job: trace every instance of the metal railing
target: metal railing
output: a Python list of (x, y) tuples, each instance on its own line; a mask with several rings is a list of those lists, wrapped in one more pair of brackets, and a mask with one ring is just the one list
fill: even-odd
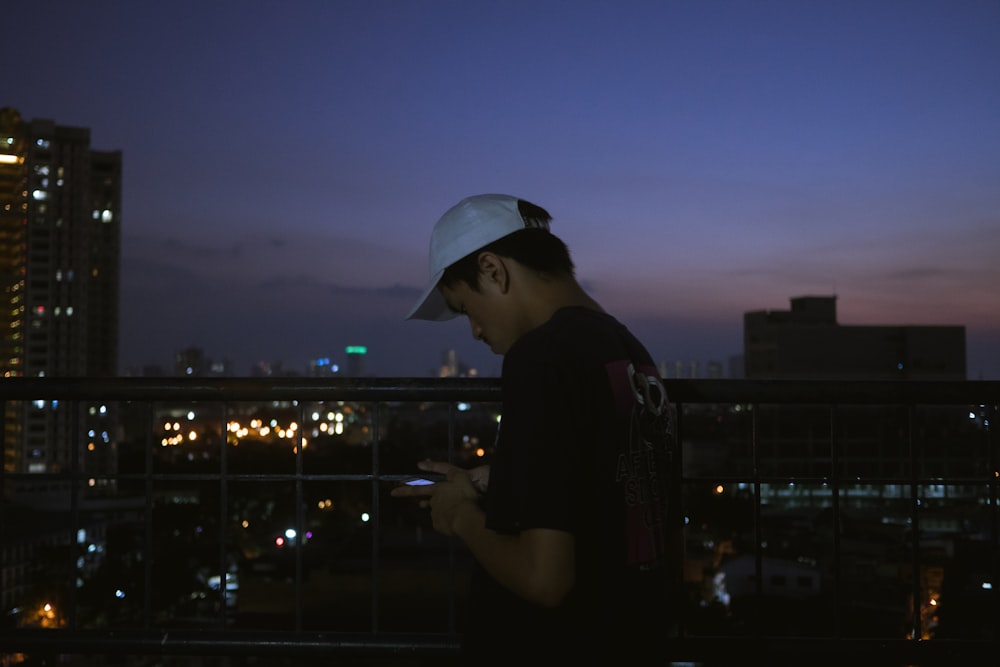
[[(18, 544), (45, 543), (18, 524), (17, 492), (42, 480), (65, 492), (54, 549), (64, 609), (51, 628), (10, 612), (0, 632), (0, 653), (6, 665), (33, 655), (60, 655), (83, 663), (98, 656), (266, 656), (278, 660), (456, 659), (462, 606), (464, 553), (460, 545), (428, 535), (418, 521), (386, 501), (386, 489), (406, 476), (413, 461), (428, 455), (473, 459), (489, 449), (485, 430), (501, 397), (498, 379), (133, 378), (105, 379), (17, 378), (0, 381), (6, 466), (0, 480), (7, 502), (0, 526), (5, 590), (21, 584), (26, 600), (44, 573), (25, 564)], [(1000, 643), (1000, 452), (994, 430), (1000, 404), (1000, 382), (665, 380), (668, 393), (678, 412), (679, 467), (675, 481), (686, 517), (691, 600), (678, 636), (668, 641), (673, 662), (717, 665), (756, 662), (803, 664), (952, 665), (997, 653)], [(286, 570), (261, 586), (265, 606), (284, 595), (283, 610), (247, 622), (227, 590), (237, 515), (259, 516), (263, 500), (283, 495), (290, 499)], [(163, 498), (191, 494), (217, 542), (200, 557), (217, 579), (195, 614), (178, 608), (159, 578), (171, 565), (158, 513), (177, 509)], [(339, 501), (364, 505), (365, 525), (328, 531), (355, 535), (351, 547), (337, 546), (334, 599), (356, 584), (346, 615), (316, 622), (309, 593), (325, 584), (307, 579), (317, 568), (305, 538), (316, 513), (304, 504), (332, 488), (351, 489)], [(88, 562), (80, 531), (124, 518), (137, 543), (114, 554), (131, 566), (135, 588), (129, 614), (94, 620), (86, 590), (100, 575), (100, 555)], [(22, 419), (30, 409), (68, 413), (68, 431), (80, 439), (47, 455), (62, 459), (43, 473), (26, 472)], [(259, 464), (241, 452), (275, 433), (240, 441), (230, 425), (269, 411), (282, 411), (293, 423), (280, 457)], [(196, 407), (218, 430), (201, 425), (216, 440), (199, 446), (169, 444), (158, 422), (186, 407)], [(97, 405), (108, 405), (121, 427), (114, 458), (91, 461), (104, 445), (88, 426)], [(442, 599), (432, 624), (398, 603), (414, 593), (415, 581), (440, 589)], [(742, 591), (709, 590), (721, 576)], [(873, 629), (872, 618), (893, 618), (887, 630)], [(346, 432), (320, 431), (345, 422)], [(818, 620), (796, 624), (810, 613)]]

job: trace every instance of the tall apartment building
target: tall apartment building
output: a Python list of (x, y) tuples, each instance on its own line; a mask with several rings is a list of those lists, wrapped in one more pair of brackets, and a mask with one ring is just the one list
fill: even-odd
[(854, 379), (967, 380), (965, 326), (943, 326), (839, 325), (836, 319), (836, 296), (802, 296), (791, 299), (791, 310), (753, 311), (744, 313), (744, 353), (746, 377), (753, 379)]
[[(4, 377), (112, 377), (117, 375), (121, 214), (122, 159), (120, 151), (99, 151), (91, 149), (89, 128), (59, 126), (47, 119), (24, 120), (15, 109), (0, 108), (0, 288), (0, 374)], [(78, 497), (110, 491), (111, 482), (99, 476), (115, 469), (116, 453), (114, 406), (35, 401), (6, 403), (3, 439), (4, 471), (12, 474), (3, 488), (6, 498), (37, 506), (59, 507), (68, 505), (71, 487), (78, 489)], [(42, 484), (30, 479), (33, 473), (57, 473), (67, 470), (77, 456), (85, 472), (95, 478)]]

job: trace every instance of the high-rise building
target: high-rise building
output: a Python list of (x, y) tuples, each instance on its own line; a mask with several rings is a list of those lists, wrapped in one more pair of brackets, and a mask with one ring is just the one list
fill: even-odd
[(339, 365), (333, 362), (330, 357), (323, 357), (309, 360), (307, 374), (310, 377), (335, 377), (339, 375), (340, 371)]
[(211, 362), (205, 355), (203, 350), (198, 347), (189, 347), (176, 351), (174, 359), (174, 375), (180, 377), (199, 377), (207, 375)]
[(365, 360), (367, 352), (367, 347), (360, 345), (350, 345), (345, 348), (346, 360), (346, 377), (359, 378), (365, 376)]
[(965, 326), (945, 326), (839, 325), (836, 319), (836, 296), (802, 296), (791, 299), (791, 310), (753, 311), (744, 314), (744, 354), (747, 379), (855, 379), (966, 380), (966, 355)]
[[(0, 108), (0, 281), (3, 303), (0, 314), (0, 373), (4, 377), (114, 377), (117, 373), (119, 315), (122, 152), (91, 149), (89, 128), (57, 126), (51, 119), (24, 120), (15, 109)], [(98, 474), (115, 469), (114, 406), (39, 402), (6, 402), (3, 440), (4, 470), (15, 475), (5, 487), (6, 494), (37, 506), (67, 504), (69, 483), (29, 484), (31, 473), (51, 473), (69, 469), (74, 456), (80, 456), (84, 471), (96, 477), (77, 486), (89, 493), (111, 492)]]
[(458, 353), (454, 348), (450, 348), (442, 353), (442, 360), (437, 373), (438, 377), (476, 377), (478, 373), (477, 369), (471, 368), (460, 360)]

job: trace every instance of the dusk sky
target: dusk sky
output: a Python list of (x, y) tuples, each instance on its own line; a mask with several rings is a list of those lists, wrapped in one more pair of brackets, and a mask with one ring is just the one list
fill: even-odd
[(440, 323), (403, 320), (427, 280), (427, 246), (432, 225), (445, 210), (466, 195), (495, 192), (525, 197), (553, 213), (552, 230), (567, 242), (590, 294), (643, 338), (657, 361), (721, 361), (741, 353), (743, 313), (752, 310), (787, 310), (792, 296), (835, 295), (842, 325), (965, 325), (969, 379), (1000, 380), (1000, 3), (996, 0), (729, 0), (648, 1), (530, 0), (96, 1), (6, 0), (0, 104), (61, 125), (90, 128), (92, 148), (124, 153), (121, 371), (153, 363), (170, 368), (175, 350), (196, 345), (212, 358), (230, 357), (241, 375), (262, 360), (302, 372), (310, 359), (326, 356), (343, 363), (345, 345), (368, 346), (367, 370), (381, 376), (427, 376), (450, 347), (484, 375), (498, 375), (501, 359), (471, 337), (465, 320)]

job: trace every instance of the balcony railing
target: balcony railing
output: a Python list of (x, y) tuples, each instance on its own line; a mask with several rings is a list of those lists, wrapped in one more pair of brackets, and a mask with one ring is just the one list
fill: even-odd
[[(497, 379), (149, 379), (14, 379), (1, 382), (5, 463), (0, 485), (6, 500), (0, 522), (5, 623), (0, 628), (0, 665), (59, 655), (65, 664), (98, 664), (126, 656), (143, 659), (267, 657), (269, 664), (391, 659), (393, 663), (456, 659), (468, 555), (460, 544), (433, 534), (423, 512), (387, 493), (427, 456), (468, 464), (488, 459), (500, 397)], [(1000, 382), (665, 380), (667, 391), (679, 414), (675, 493), (686, 520), (686, 558), (682, 575), (689, 595), (678, 636), (666, 640), (673, 662), (703, 664), (957, 665), (1000, 654), (1000, 453), (994, 431), (1000, 404)]]

